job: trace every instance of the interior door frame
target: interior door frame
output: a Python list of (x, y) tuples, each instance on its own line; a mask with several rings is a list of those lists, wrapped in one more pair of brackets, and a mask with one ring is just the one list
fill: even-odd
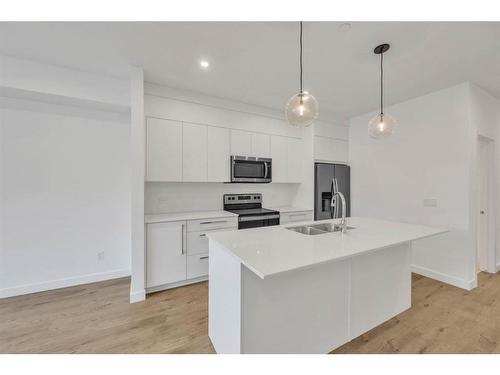
[(488, 172), (487, 170), (488, 182), (487, 180), (488, 188), (487, 207), (486, 207), (488, 218), (488, 241), (486, 261), (486, 267), (485, 271), (489, 273), (496, 273), (497, 269), (496, 262), (496, 253), (495, 218), (495, 196), (494, 151), (495, 144), (493, 139), (478, 134), (477, 143), (476, 176), (477, 185), (476, 189), (477, 193), (476, 202), (476, 234), (475, 269), (479, 263), (477, 245), (477, 239), (479, 235), (479, 230), (480, 193), (479, 195), (481, 173), (480, 170), (480, 145), (482, 141), (486, 146), (487, 144)]

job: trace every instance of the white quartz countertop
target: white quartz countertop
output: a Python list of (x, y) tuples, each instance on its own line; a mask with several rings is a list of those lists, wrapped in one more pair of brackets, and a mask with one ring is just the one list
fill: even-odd
[(298, 207), (288, 206), (273, 206), (269, 207), (264, 205), (264, 207), (270, 209), (278, 211), (281, 213), (298, 212), (309, 211), (313, 211), (313, 209), (311, 208)]
[(237, 258), (248, 268), (261, 278), (265, 278), (273, 275), (306, 267), (325, 262), (336, 261), (389, 246), (448, 232), (446, 229), (397, 222), (355, 217), (350, 217), (347, 225), (355, 227), (344, 234), (340, 232), (335, 232), (316, 235), (307, 235), (286, 229), (286, 228), (310, 223), (317, 224), (324, 222), (339, 222), (339, 220), (326, 220), (313, 222), (297, 223), (275, 226), (211, 233), (206, 233), (211, 241), (216, 241)]
[(145, 215), (145, 223), (147, 224), (151, 223), (166, 222), (176, 221), (193, 220), (216, 218), (232, 217), (236, 217), (239, 215), (226, 211), (221, 210), (217, 211), (208, 211), (186, 212), (169, 213), (161, 214), (149, 214)]

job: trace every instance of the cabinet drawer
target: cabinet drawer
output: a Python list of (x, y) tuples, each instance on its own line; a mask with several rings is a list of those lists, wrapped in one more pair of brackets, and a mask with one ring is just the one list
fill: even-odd
[(199, 231), (195, 232), (189, 232), (187, 236), (187, 253), (188, 255), (208, 253), (209, 243), (208, 238), (206, 235), (206, 231)]
[(237, 217), (226, 217), (224, 218), (217, 218), (196, 220), (192, 220), (188, 221), (187, 228), (188, 232), (201, 231), (220, 229), (227, 228), (237, 228), (238, 224)]
[(208, 274), (208, 253), (204, 253), (206, 254), (190, 255), (187, 256), (187, 279), (190, 279), (209, 275)]
[(310, 211), (303, 211), (301, 212), (294, 212), (284, 213), (280, 214), (280, 224), (284, 224), (292, 222), (307, 221), (312, 220), (312, 212)]

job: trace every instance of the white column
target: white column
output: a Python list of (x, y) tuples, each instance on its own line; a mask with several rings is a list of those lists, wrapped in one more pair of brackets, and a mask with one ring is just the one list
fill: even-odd
[(144, 217), (145, 146), (144, 92), (144, 76), (143, 69), (138, 67), (133, 67), (131, 71), (131, 104), (131, 165), (132, 169), (131, 178), (131, 275), (130, 302), (133, 303), (145, 300), (145, 250)]

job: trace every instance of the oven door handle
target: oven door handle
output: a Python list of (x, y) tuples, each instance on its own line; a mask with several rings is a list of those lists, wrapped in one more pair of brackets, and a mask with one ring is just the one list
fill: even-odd
[(273, 214), (271, 215), (267, 215), (251, 216), (247, 216), (239, 217), (238, 220), (240, 222), (245, 222), (262, 220), (275, 219), (279, 219), (281, 215), (277, 214)]
[(268, 177), (268, 163), (266, 162), (264, 162), (265, 171), (264, 172), (264, 179), (267, 179)]

